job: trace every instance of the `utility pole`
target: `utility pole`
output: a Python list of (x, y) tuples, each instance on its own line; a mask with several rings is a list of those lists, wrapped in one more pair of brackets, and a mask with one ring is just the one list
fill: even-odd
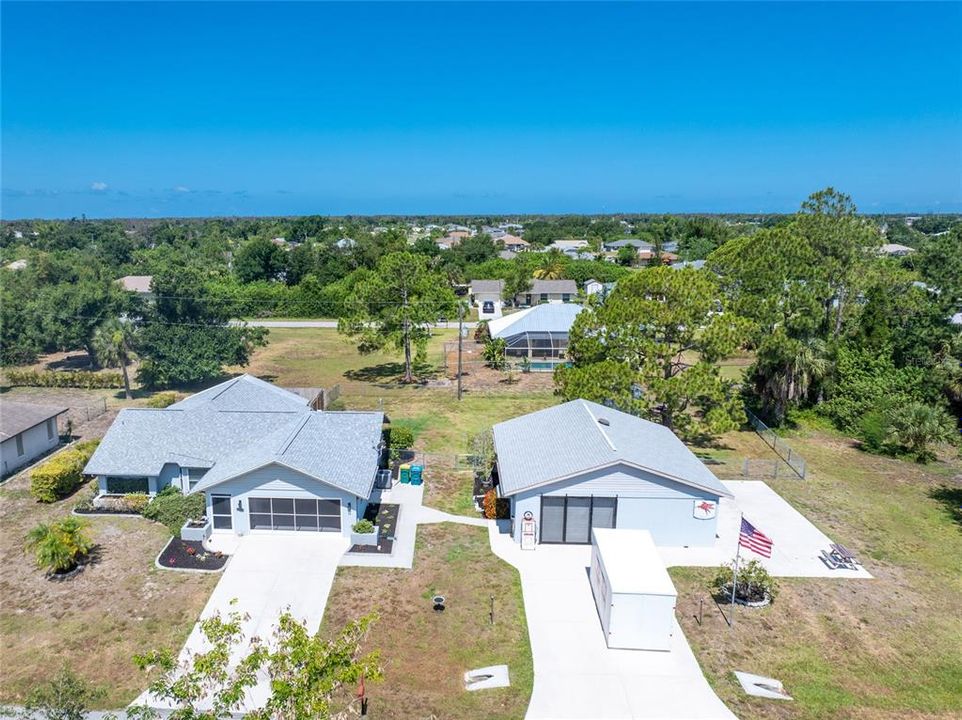
[(462, 398), (462, 356), (463, 334), (464, 303), (458, 303), (458, 315), (459, 319), (458, 330), (458, 352), (457, 375), (457, 398), (460, 402)]

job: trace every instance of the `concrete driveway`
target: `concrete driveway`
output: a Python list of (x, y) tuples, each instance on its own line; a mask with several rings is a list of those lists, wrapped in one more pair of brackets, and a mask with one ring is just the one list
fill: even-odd
[(731, 720), (735, 717), (710, 689), (680, 628), (676, 626), (671, 652), (608, 649), (588, 581), (590, 546), (539, 545), (535, 551), (524, 551), (491, 523), (489, 530), (492, 549), (498, 555), (519, 569), (535, 669), (534, 688), (526, 717), (531, 720), (593, 719), (600, 720), (643, 718), (666, 720)]
[[(348, 547), (348, 540), (339, 533), (278, 533), (274, 534), (252, 534), (239, 539), (220, 580), (211, 595), (201, 615), (204, 619), (218, 613), (223, 617), (234, 611), (250, 616), (243, 628), (246, 641), (237, 646), (237, 660), (246, 652), (249, 640), (255, 637), (269, 640), (280, 616), (287, 609), (313, 631), (319, 627), (339, 560)], [(199, 628), (195, 626), (182, 651), (181, 658), (208, 648)], [(264, 679), (250, 694), (246, 704), (247, 709), (259, 707), (268, 696), (268, 688)], [(145, 694), (136, 703), (148, 702), (151, 706), (162, 709), (166, 706)]]

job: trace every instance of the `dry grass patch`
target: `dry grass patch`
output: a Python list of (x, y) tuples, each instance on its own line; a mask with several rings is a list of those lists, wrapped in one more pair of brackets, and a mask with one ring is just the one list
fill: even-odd
[(0, 561), (4, 570), (0, 579), (0, 655), (4, 669), (0, 675), (0, 702), (18, 703), (37, 684), (51, 678), (65, 664), (86, 680), (107, 690), (101, 705), (111, 709), (129, 704), (146, 686), (146, 678), (132, 665), (133, 654), (152, 648), (180, 649), (219, 576), (164, 572), (154, 567), (154, 559), (170, 537), (164, 526), (139, 518), (90, 517), (90, 529), (99, 551), (97, 561), (73, 579), (63, 582), (50, 582), (23, 551), (23, 536), (35, 525), (67, 516), (77, 500), (69, 498), (51, 505), (40, 505), (28, 496), (28, 479), (22, 475), (7, 482), (0, 491)]
[[(486, 529), (447, 524), (419, 527), (414, 569), (339, 568), (328, 602), (323, 627), (331, 634), (351, 619), (377, 609), (381, 618), (373, 627), (366, 646), (381, 650), (385, 674), (384, 682), (367, 684), (372, 716), (385, 719), (476, 718), (515, 720), (523, 717), (531, 694), (533, 670), (518, 572), (490, 552)], [(469, 693), (462, 688), (462, 673), (476, 667), (507, 663), (512, 687)], [(447, 611), (434, 613), (429, 598), (439, 593), (447, 598)], [(495, 596), (495, 624), (489, 624), (490, 597)]]

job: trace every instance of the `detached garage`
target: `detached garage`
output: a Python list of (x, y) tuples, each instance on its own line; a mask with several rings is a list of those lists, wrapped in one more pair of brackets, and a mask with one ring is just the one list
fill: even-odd
[(589, 544), (593, 528), (623, 528), (648, 530), (657, 546), (709, 546), (715, 544), (717, 503), (733, 495), (668, 428), (589, 401), (576, 400), (494, 425), (498, 495), (510, 500), (514, 539), (520, 543), (522, 519), (536, 522), (536, 537), (540, 543)]

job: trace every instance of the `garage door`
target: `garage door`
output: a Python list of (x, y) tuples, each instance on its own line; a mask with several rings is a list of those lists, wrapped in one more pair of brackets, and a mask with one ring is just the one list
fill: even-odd
[(264, 530), (334, 531), (339, 532), (341, 528), (341, 505), (339, 500), (272, 497), (251, 497), (249, 501), (251, 530)]
[(590, 543), (590, 529), (594, 527), (614, 528), (616, 523), (617, 505), (617, 498), (605, 497), (546, 496), (541, 495), (541, 543), (561, 543), (584, 544)]

